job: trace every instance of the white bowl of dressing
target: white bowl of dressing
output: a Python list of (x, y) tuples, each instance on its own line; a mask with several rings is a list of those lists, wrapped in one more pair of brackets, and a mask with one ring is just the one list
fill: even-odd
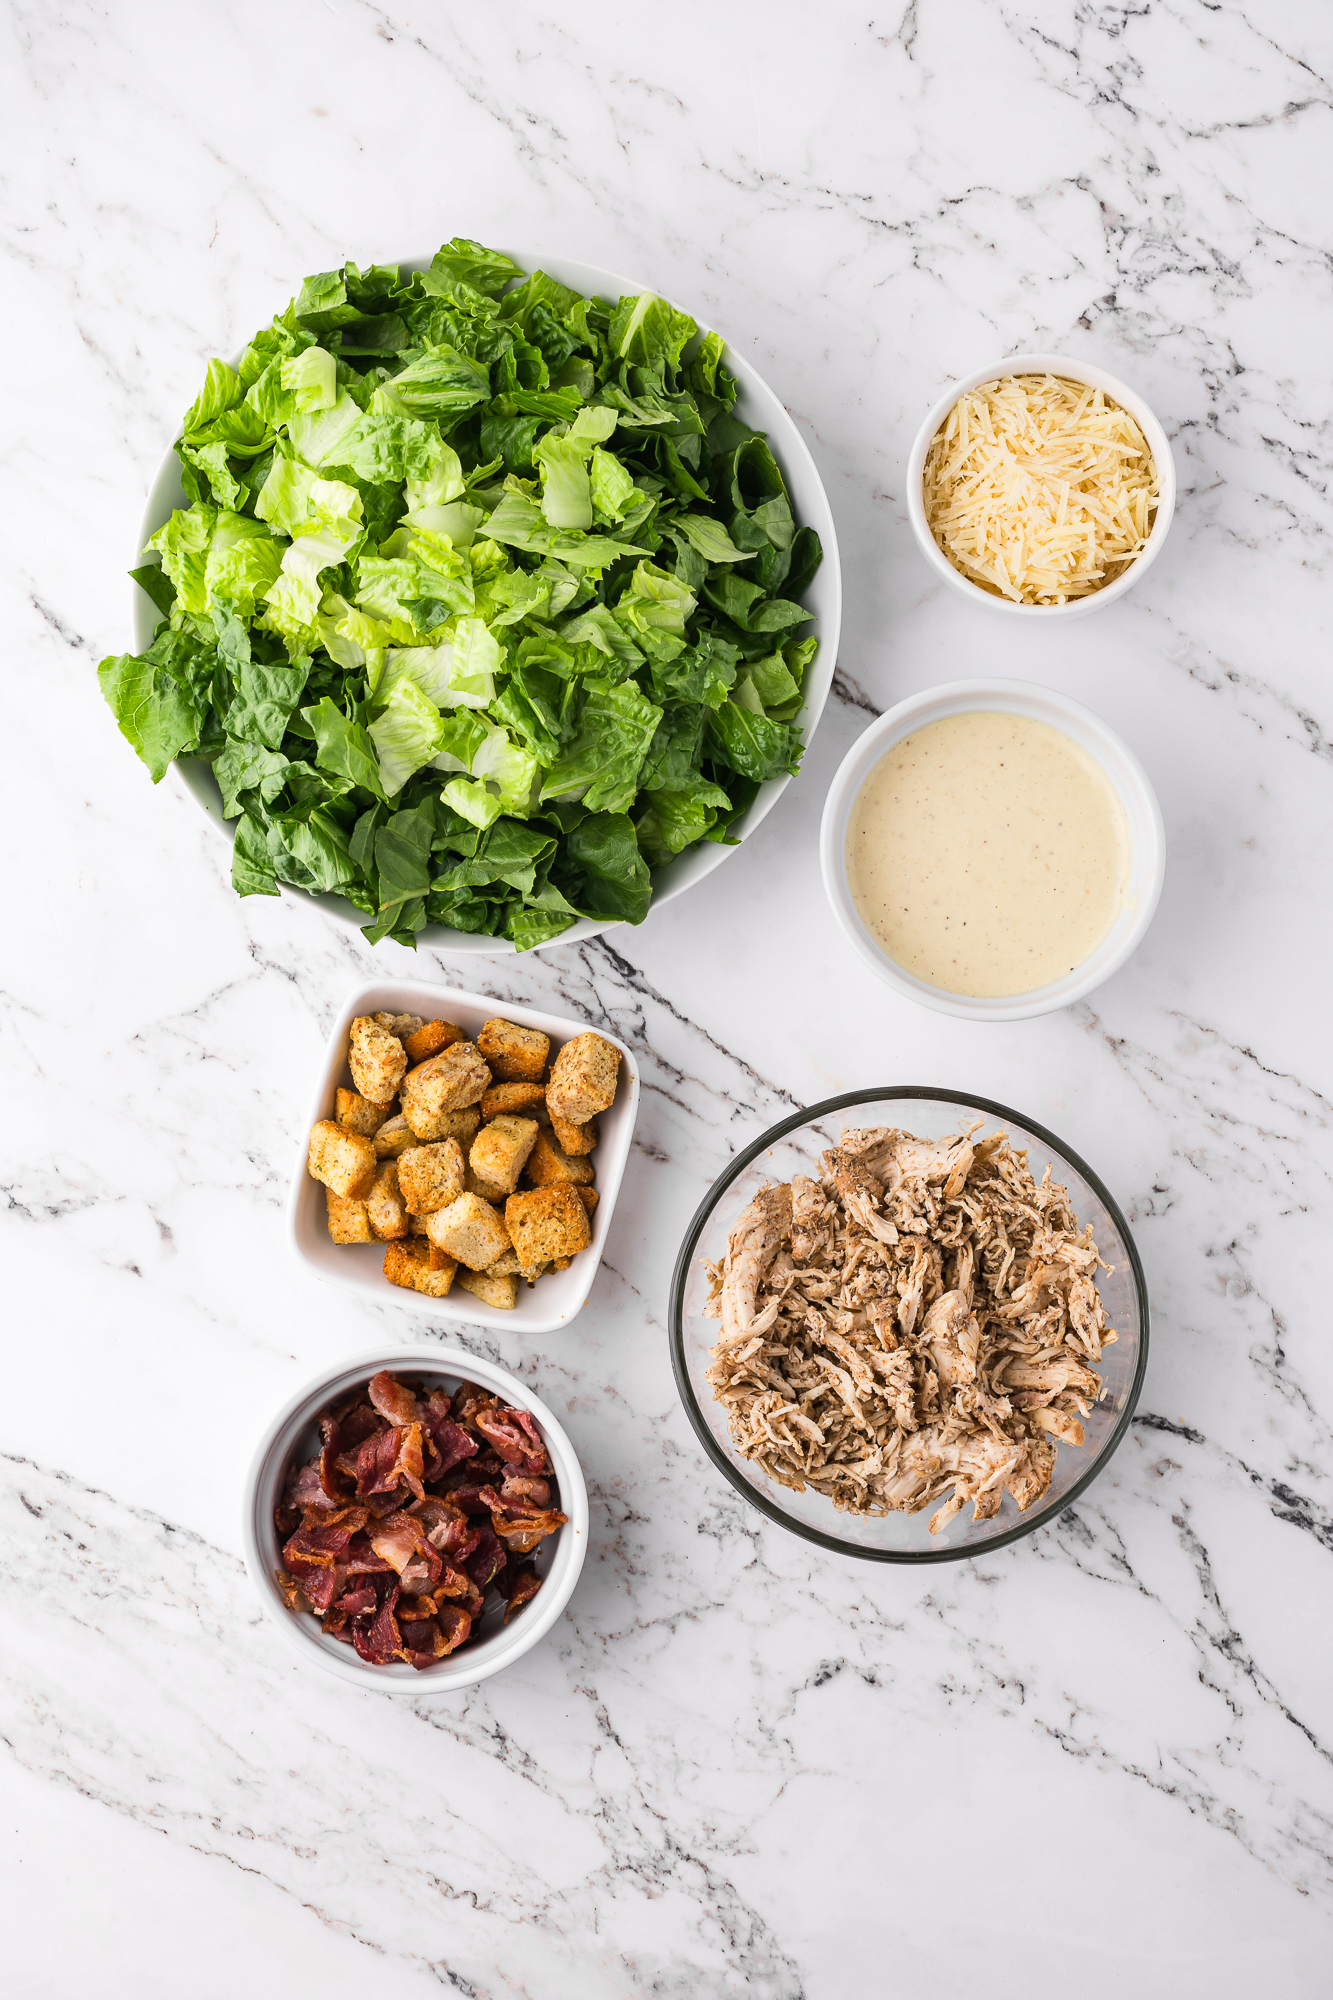
[[(1016, 354), (964, 375), (944, 392), (925, 417), (910, 454), (905, 481), (909, 522), (921, 550), (935, 577), (983, 608), (1010, 618), (1053, 621), (1081, 617), (1120, 598), (1141, 578), (1163, 547), (1174, 513), (1177, 480), (1169, 439), (1153, 410), (1133, 388), (1093, 363), (1053, 354)], [(969, 391), (1010, 376), (1046, 374), (1098, 388), (1135, 420), (1150, 451), (1160, 481), (1152, 528), (1143, 549), (1116, 578), (1095, 591), (1060, 605), (1019, 603), (983, 587), (954, 566), (937, 542), (928, 522), (923, 497), (923, 474), (930, 445), (955, 404)]]
[(873, 722), (845, 758), (830, 787), (821, 828), (821, 867), (826, 893), (841, 928), (861, 958), (887, 985), (921, 1005), (958, 1018), (997, 1022), (1030, 1018), (1073, 1004), (1115, 973), (1137, 948), (1155, 913), (1165, 875), (1166, 845), (1161, 812), (1149, 779), (1128, 745), (1094, 713), (1056, 690), (1017, 680), (978, 678), (939, 686), (905, 700)]

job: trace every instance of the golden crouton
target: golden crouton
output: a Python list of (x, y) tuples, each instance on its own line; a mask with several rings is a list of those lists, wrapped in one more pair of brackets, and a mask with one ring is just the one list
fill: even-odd
[(415, 1215), (427, 1215), (456, 1201), (463, 1191), (464, 1167), (462, 1151), (456, 1139), (449, 1140), (408, 1149), (397, 1162), (398, 1182), (406, 1208)]
[(577, 1190), (565, 1182), (515, 1194), (506, 1201), (505, 1223), (525, 1275), (533, 1273), (544, 1262), (574, 1256), (591, 1241), (590, 1222)]
[(448, 1268), (451, 1272), (456, 1269), (456, 1260), (449, 1257), (433, 1243), (423, 1236), (423, 1240), (427, 1242), (429, 1268), (433, 1271)]
[(342, 1245), (372, 1242), (373, 1236), (365, 1201), (338, 1195), (330, 1188), (326, 1188), (327, 1224), (330, 1237), (335, 1244)]
[(391, 1104), (407, 1070), (407, 1057), (400, 1041), (387, 1032), (374, 1017), (359, 1017), (351, 1023), (348, 1061), (357, 1091), (374, 1104), (387, 1106)]
[(588, 1032), (575, 1037), (561, 1049), (553, 1064), (547, 1091), (547, 1102), (552, 1114), (581, 1123), (609, 1108), (614, 1099), (620, 1060), (620, 1050), (598, 1034)]
[(413, 1013), (396, 1014), (380, 1011), (371, 1018), (388, 1033), (405, 1042), (407, 1037), (420, 1029), (423, 1024), (421, 1016)]
[(493, 1019), (486, 1022), (477, 1037), (477, 1045), (498, 1078), (506, 1080), (536, 1080), (543, 1075), (550, 1047), (549, 1036), (502, 1019)]
[(333, 1121), (321, 1120), (312, 1128), (308, 1156), (308, 1172), (338, 1195), (364, 1198), (373, 1182), (376, 1160), (374, 1144), (370, 1139), (344, 1128)]
[(468, 1163), (479, 1180), (491, 1183), (508, 1195), (517, 1187), (519, 1176), (539, 1135), (539, 1128), (534, 1120), (501, 1115), (484, 1125), (471, 1146)]
[(437, 1298), (445, 1297), (451, 1288), (457, 1268), (455, 1261), (446, 1257), (438, 1268), (434, 1267), (424, 1238), (412, 1237), (405, 1241), (389, 1243), (386, 1247), (384, 1261), (384, 1275), (394, 1284)]
[(457, 1110), (448, 1110), (433, 1114), (425, 1112), (417, 1101), (410, 1098), (405, 1084), (403, 1096), (404, 1115), (420, 1141), (433, 1141), (449, 1137), (456, 1138), (466, 1152), (481, 1123), (480, 1111), (476, 1105)]
[(504, 1221), (497, 1210), (477, 1195), (465, 1193), (447, 1207), (431, 1212), (426, 1219), (427, 1233), (431, 1242), (471, 1270), (482, 1271), (498, 1260), (511, 1243)]
[(537, 1117), (539, 1108), (545, 1107), (545, 1087), (541, 1082), (513, 1081), (494, 1084), (485, 1093), (481, 1101), (481, 1115), (484, 1122), (503, 1115)]
[(488, 1305), (503, 1310), (514, 1309), (517, 1299), (517, 1281), (514, 1275), (497, 1275), (490, 1271), (476, 1272), (465, 1270), (459, 1273), (458, 1282), (460, 1286)]
[(576, 1187), (576, 1191), (583, 1203), (590, 1218), (599, 1200), (598, 1191), (591, 1185), (581, 1184)]
[(416, 1131), (419, 1122), (477, 1104), (492, 1081), (491, 1072), (475, 1046), (469, 1042), (460, 1042), (407, 1072), (402, 1085), (402, 1110)]
[(532, 1186), (540, 1187), (560, 1182), (587, 1183), (593, 1180), (595, 1171), (587, 1157), (573, 1157), (566, 1154), (543, 1133), (539, 1133), (527, 1159), (525, 1172)]
[(502, 1207), (508, 1191), (477, 1175), (473, 1169), (469, 1160), (465, 1170), (464, 1189), (467, 1193), (475, 1194), (494, 1205)]
[(521, 1269), (516, 1252), (511, 1247), (492, 1265), (488, 1269), (487, 1275), (497, 1277), (520, 1274)]
[(386, 1160), (379, 1168), (370, 1194), (365, 1203), (371, 1232), (379, 1240), (395, 1240), (410, 1234), (409, 1215), (399, 1185), (399, 1167), (395, 1160)]
[(436, 1019), (419, 1026), (415, 1032), (404, 1037), (404, 1045), (411, 1064), (419, 1064), (465, 1038), (463, 1030), (455, 1025), (442, 1019)]
[(397, 1158), (403, 1151), (419, 1142), (405, 1118), (400, 1113), (384, 1122), (374, 1135), (374, 1146), (378, 1159)]
[(373, 1138), (388, 1115), (388, 1107), (370, 1102), (355, 1091), (339, 1087), (336, 1091), (335, 1119), (339, 1125), (368, 1138)]
[(599, 1140), (599, 1130), (596, 1117), (580, 1123), (567, 1119), (555, 1112), (550, 1112), (551, 1127), (555, 1141), (566, 1154), (576, 1156), (591, 1154)]

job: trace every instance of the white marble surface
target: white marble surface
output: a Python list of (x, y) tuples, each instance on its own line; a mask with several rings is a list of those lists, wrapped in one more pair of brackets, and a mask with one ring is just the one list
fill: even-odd
[[(5, 1992), (402, 1997), (440, 1989), (490, 2000), (983, 1991), (991, 1995), (1325, 1995), (1333, 1936), (1333, 1369), (1322, 1267), (1333, 1165), (1327, 938), (1333, 703), (1328, 681), (1331, 16), (1312, 1), (893, 0), (891, 7), (514, 5), (18, 0), (5, 26), (3, 593), (5, 704), (3, 1629)], [(170, 782), (154, 792), (98, 699), (94, 662), (128, 641), (127, 560), (146, 485), (209, 353), (235, 349), (312, 268), (427, 248), (456, 231), (638, 271), (707, 313), (780, 389), (817, 455), (841, 529), (848, 611), (838, 686), (801, 776), (755, 839), (699, 889), (637, 930), (510, 964), (366, 950), (295, 899), (234, 901), (216, 837)], [(394, 1706), (297, 1666), (262, 1622), (239, 1561), (238, 1485), (259, 1429), (324, 1361), (417, 1323), (309, 1281), (282, 1242), (284, 1175), (327, 1022), (350, 984), (379, 967), (467, 982), (612, 1025), (639, 1048), (646, 1088), (636, 1150), (592, 1303), (566, 1336), (481, 1342), (556, 1404), (584, 1460), (593, 1500), (593, 1550), (568, 1618), (518, 1670), (453, 1702)], [(763, 1523), (705, 1466), (676, 1400), (664, 1332), (665, 1283), (683, 1222), (727, 1155), (792, 1104), (887, 1080), (970, 1088), (1030, 1110), (1098, 1166), (1133, 1218), (1156, 1306), (1152, 1359), (1138, 1423), (1111, 1470), (1058, 1526), (988, 1560), (907, 1574), (831, 1560)], [(1132, 741), (1160, 791), (1172, 853), (1162, 910), (1138, 957), (1088, 1004), (1036, 1023), (984, 1031), (899, 1005), (852, 959), (821, 901), (814, 842), (826, 781), (869, 713), (958, 670), (1027, 673), (1091, 703)], [(931, 586), (905, 524), (901, 470), (917, 422), (951, 371), (1030, 345), (1093, 356), (1140, 385), (1175, 439), (1182, 491), (1170, 546), (1136, 593), (1069, 631), (1021, 636)]]

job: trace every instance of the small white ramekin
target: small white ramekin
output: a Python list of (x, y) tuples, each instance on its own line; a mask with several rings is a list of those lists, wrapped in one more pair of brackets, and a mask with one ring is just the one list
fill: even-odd
[[(982, 607), (1007, 617), (1047, 620), (1078, 618), (1114, 601), (1131, 588), (1160, 553), (1173, 519), (1176, 489), (1175, 469), (1168, 436), (1151, 408), (1131, 387), (1092, 363), (1052, 354), (1016, 354), (971, 372), (949, 387), (928, 412), (913, 446), (907, 469), (907, 504), (910, 523), (924, 557), (937, 578)], [(1161, 483), (1152, 530), (1142, 551), (1116, 580), (1093, 593), (1060, 606), (1019, 604), (986, 590), (956, 569), (941, 550), (928, 525), (923, 500), (923, 469), (930, 444), (954, 404), (969, 390), (1008, 375), (1049, 373), (1097, 387), (1134, 417), (1150, 449)]]
[[(873, 722), (849, 752), (830, 784), (819, 837), (824, 888), (838, 923), (864, 962), (892, 989), (932, 1010), (964, 1019), (994, 1022), (1016, 1021), (1055, 1011), (1081, 999), (1117, 971), (1136, 949), (1152, 921), (1164, 880), (1167, 846), (1160, 807), (1146, 772), (1127, 744), (1094, 713), (1056, 690), (1023, 681), (979, 678), (942, 685), (906, 699)], [(1119, 798), (1129, 835), (1130, 859), (1125, 895), (1112, 927), (1090, 955), (1060, 980), (1024, 994), (991, 998), (967, 996), (937, 988), (904, 969), (886, 953), (862, 920), (851, 893), (846, 868), (847, 833), (852, 806), (872, 768), (905, 736), (945, 717), (978, 711), (995, 711), (1028, 717), (1062, 731), (1097, 762)]]
[[(550, 1409), (514, 1376), (490, 1362), (461, 1350), (436, 1345), (378, 1350), (341, 1362), (315, 1378), (289, 1400), (265, 1431), (246, 1477), (242, 1524), (244, 1554), (251, 1581), (282, 1636), (308, 1664), (316, 1664), (357, 1689), (418, 1698), (450, 1694), (501, 1672), (534, 1647), (557, 1623), (572, 1595), (584, 1561), (588, 1538), (588, 1498), (582, 1471), (569, 1439)], [(534, 1559), (543, 1580), (541, 1591), (506, 1627), (499, 1623), (488, 1637), (420, 1671), (403, 1662), (377, 1667), (362, 1660), (351, 1646), (324, 1634), (314, 1615), (289, 1611), (275, 1581), (282, 1551), (272, 1517), (290, 1469), (319, 1450), (318, 1412), (383, 1369), (395, 1374), (438, 1377), (451, 1391), (467, 1379), (533, 1413), (548, 1449), (558, 1485), (559, 1504), (569, 1521), (541, 1545)]]

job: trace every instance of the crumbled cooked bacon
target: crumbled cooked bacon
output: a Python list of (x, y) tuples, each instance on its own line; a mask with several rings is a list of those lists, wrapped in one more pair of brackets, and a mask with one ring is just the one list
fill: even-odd
[(381, 1370), (369, 1383), (320, 1415), (320, 1453), (291, 1471), (274, 1514), (285, 1566), (274, 1573), (288, 1609), (319, 1614), (324, 1632), (350, 1645), (371, 1665), (405, 1661), (422, 1671), (476, 1636), (489, 1591), (505, 1603), (505, 1623), (534, 1596), (542, 1580), (525, 1557), (567, 1520), (554, 1502), (554, 1472), (531, 1414), (507, 1406), (472, 1383), (462, 1383), (452, 1398), (436, 1387), (425, 1393)]
[(478, 1411), (475, 1421), (478, 1429), (505, 1463), (529, 1474), (541, 1473), (546, 1461), (545, 1448), (525, 1412), (503, 1411), (496, 1407)]
[(393, 1426), (406, 1427), (420, 1421), (416, 1396), (410, 1389), (399, 1383), (386, 1371), (382, 1371), (371, 1379), (367, 1387), (367, 1394), (373, 1408)]
[(1040, 1184), (1002, 1131), (977, 1139), (976, 1126), (934, 1142), (890, 1128), (848, 1129), (822, 1157), (823, 1177), (795, 1175), (790, 1187), (766, 1187), (736, 1220), (707, 1311), (723, 1323), (708, 1375), (739, 1450), (778, 1482), (801, 1492), (809, 1484), (843, 1510), (864, 1514), (914, 1511), (943, 1500), (929, 1525), (936, 1533), (968, 1502), (977, 1521), (997, 1514), (1006, 1491), (1022, 1511), (1048, 1491), (1058, 1441), (1081, 1446), (1084, 1417), (1102, 1391), (1093, 1364), (1116, 1335), (1108, 1328), (1095, 1280), (1100, 1261), (1090, 1228), (1080, 1230), (1065, 1188), (1045, 1176)]
[(542, 1579), (529, 1564), (515, 1568), (507, 1568), (505, 1573), (498, 1581), (498, 1586), (507, 1600), (504, 1622), (508, 1624), (510, 1618), (538, 1593)]

